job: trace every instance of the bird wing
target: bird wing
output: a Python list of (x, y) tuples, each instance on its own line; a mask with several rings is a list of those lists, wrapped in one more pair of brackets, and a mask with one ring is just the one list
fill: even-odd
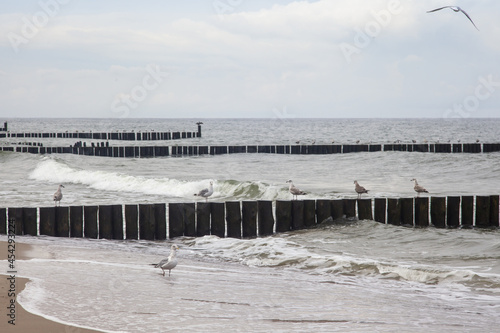
[(300, 195), (305, 193), (297, 188), (298, 187), (293, 186), (290, 188), (290, 192), (294, 195)]
[(423, 186), (419, 185), (415, 185), (415, 188), (414, 186), (415, 191), (420, 192), (425, 192), (429, 193), (428, 192)]
[(62, 194), (60, 190), (59, 190), (55, 192), (53, 196), (53, 200), (57, 200), (56, 201), (61, 199), (62, 198)]
[(479, 31), (479, 30), (471, 18), (465, 11), (460, 8), (460, 10), (471, 22), (478, 31)]
[(173, 269), (177, 264), (177, 260), (175, 259), (171, 259), (173, 260), (168, 260), (167, 262), (160, 266), (160, 267), (164, 269), (169, 270)]
[(367, 193), (368, 191), (362, 186), (358, 184), (356, 184), (356, 188), (355, 189), (357, 193)]
[(159, 263), (153, 265), (155, 265), (155, 269), (157, 267), (161, 267), (167, 263), (168, 263), (169, 259), (170, 258), (164, 258), (166, 259), (162, 259)]
[(445, 6), (443, 7), (442, 7), (432, 10), (426, 12), (429, 13), (441, 10), (446, 8), (450, 8), (453, 6)]
[(202, 190), (196, 195), (200, 196), (204, 196), (207, 192), (208, 193), (209, 190), (206, 188)]

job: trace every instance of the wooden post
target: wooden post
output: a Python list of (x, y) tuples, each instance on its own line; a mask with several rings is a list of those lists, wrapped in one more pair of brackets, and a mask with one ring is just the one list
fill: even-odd
[(437, 228), (445, 228), (446, 224), (445, 225), (446, 213), (446, 198), (444, 197), (431, 197), (431, 221), (433, 225)]
[(292, 230), (296, 230), (303, 229), (304, 227), (304, 201), (294, 200), (292, 202), (292, 215), (291, 228)]
[(343, 204), (343, 200), (340, 199), (330, 200), (331, 211), (331, 215), (333, 219), (334, 220), (342, 218), (344, 215)]
[(447, 227), (450, 228), (458, 228), (460, 225), (460, 206), (461, 198), (458, 196), (447, 197)]
[(136, 205), (125, 205), (125, 212), (126, 234), (126, 239), (132, 239), (136, 240), (139, 238), (138, 231), (138, 206)]
[(360, 220), (373, 220), (372, 208), (372, 204), (371, 199), (359, 199), (357, 200), (358, 210), (358, 216)]
[(81, 238), (83, 237), (83, 207), (81, 206), (70, 206), (70, 212), (69, 210), (70, 220), (70, 237)]
[(401, 206), (401, 221), (403, 226), (406, 226), (413, 227), (414, 223), (413, 221), (414, 219), (413, 208), (414, 210), (413, 198), (401, 198), (400, 202)]
[(112, 212), (112, 206), (108, 205), (100, 205), (98, 209), (98, 213), (99, 219), (98, 217), (99, 227), (99, 238), (102, 239), (113, 239), (113, 235)]
[(474, 210), (474, 197), (472, 196), (462, 196), (461, 219), (462, 217), (461, 223), (461, 227), (464, 228), (472, 228), (473, 226)]
[(223, 202), (211, 202), (211, 234), (217, 236), (221, 238), (225, 237), (225, 206)]
[(428, 197), (419, 197), (415, 198), (415, 226), (418, 227), (424, 228), (429, 226), (429, 201)]
[(331, 218), (331, 206), (330, 202), (331, 200), (322, 199), (318, 199), (317, 201), (316, 199), (316, 205), (317, 223), (321, 223), (325, 221), (326, 220)]
[(9, 220), (10, 220), (14, 219), (15, 225), (15, 235), (22, 235), (24, 234), (23, 221), (23, 208), (8, 208), (8, 212)]
[(122, 205), (112, 205), (112, 223), (113, 235), (113, 239), (122, 240), (124, 239), (123, 226), (123, 209)]
[(40, 235), (53, 236), (57, 235), (56, 234), (55, 223), (55, 207), (41, 207), (40, 210), (40, 221), (39, 223)]
[(485, 228), (490, 227), (490, 197), (488, 196), (476, 196), (476, 215), (475, 213), (476, 218), (475, 227), (480, 228)]
[(140, 239), (147, 240), (155, 240), (156, 226), (155, 216), (154, 205), (150, 204), (139, 204), (139, 235)]
[(255, 237), (257, 236), (257, 210), (258, 212), (257, 202), (253, 201), (242, 201), (242, 229), (244, 238)]
[(37, 208), (23, 208), (23, 227), (24, 233), (25, 235), (38, 236), (37, 223)]
[(87, 238), (97, 239), (98, 238), (97, 215), (98, 210), (98, 206), (84, 206), (84, 236)]
[(6, 208), (0, 208), (0, 234), (3, 235), (4, 235), (8, 234), (7, 219), (7, 212)]
[(196, 237), (196, 211), (195, 204), (194, 202), (192, 203), (184, 203), (183, 208), (184, 232), (184, 236), (195, 237)]
[(356, 199), (343, 199), (343, 210), (346, 216), (346, 218), (352, 218), (356, 217)]
[(386, 218), (387, 202), (386, 198), (375, 198), (375, 204), (374, 202), (375, 208), (374, 207), (375, 213), (375, 221), (385, 224), (386, 222)]
[(387, 223), (389, 224), (398, 226), (401, 225), (401, 209), (400, 200), (396, 198), (388, 198), (387, 201)]
[(315, 200), (303, 200), (304, 204), (304, 226), (307, 227), (311, 227), (316, 225), (316, 219), (315, 204)]
[(69, 214), (69, 207), (56, 207), (56, 236), (59, 237), (69, 237), (70, 235)]
[(291, 230), (292, 226), (292, 201), (276, 200), (276, 232), (286, 232)]
[(242, 235), (241, 230), (241, 221), (242, 223), (241, 214), (240, 201), (233, 201), (231, 202), (226, 202), (226, 215), (227, 233), (227, 237), (237, 238), (241, 238)]
[(206, 235), (210, 235), (210, 216), (211, 210), (210, 203), (206, 202), (198, 202), (196, 211), (197, 215), (197, 220), (196, 233), (198, 237), (201, 237)]
[(497, 195), (494, 195), (490, 196), (490, 219), (489, 223), (490, 227), (499, 227), (499, 196)]
[(183, 236), (184, 232), (183, 203), (169, 203), (169, 238), (174, 238), (178, 237)]
[(164, 203), (160, 203), (156, 204), (153, 204), (154, 217), (155, 223), (155, 239), (158, 240), (165, 240), (167, 236), (167, 231), (166, 208), (166, 204)]
[(274, 219), (272, 209), (272, 201), (266, 201), (260, 200), (256, 203), (258, 203), (258, 232), (259, 236), (265, 236), (273, 234), (274, 226)]

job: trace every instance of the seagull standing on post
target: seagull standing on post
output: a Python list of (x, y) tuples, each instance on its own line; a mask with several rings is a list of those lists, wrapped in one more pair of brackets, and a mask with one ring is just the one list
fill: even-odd
[(303, 195), (308, 194), (300, 190), (296, 187), (294, 185), (292, 181), (293, 180), (289, 180), (285, 183), (289, 183), (289, 191), (292, 195), (292, 199), (294, 196), (296, 201), (298, 195)]
[(61, 188), (65, 188), (64, 187), (63, 185), (59, 185), (58, 190), (54, 193), (53, 198), (56, 207), (58, 202), (60, 207), (60, 202), (63, 196), (62, 193)]
[(449, 8), (455, 12), (462, 12), (471, 22), (478, 31), (480, 31), (479, 30), (471, 18), (464, 10), (457, 6), (446, 6), (432, 10), (426, 12), (429, 13), (441, 10), (447, 8)]
[(208, 197), (210, 197), (213, 193), (213, 183), (214, 182), (210, 181), (210, 184), (209, 188), (206, 188), (200, 191), (199, 193), (193, 195), (198, 196), (200, 196), (205, 198), (207, 203), (208, 201)]
[(358, 199), (360, 198), (363, 193), (368, 193), (369, 190), (367, 190), (362, 186), (360, 186), (356, 180), (354, 181), (355, 187), (355, 191), (356, 191), (358, 195)]
[(423, 186), (419, 185), (416, 179), (415, 178), (410, 181), (414, 181), (414, 189), (417, 193), (417, 197), (419, 197), (420, 193), (429, 193)]

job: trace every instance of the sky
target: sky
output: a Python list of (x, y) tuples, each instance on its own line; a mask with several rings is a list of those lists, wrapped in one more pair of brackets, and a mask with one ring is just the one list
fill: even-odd
[[(87, 118), (479, 118), (500, 116), (500, 0), (340, 0), (293, 1), (233, 0), (152, 0), (148, 1), (90, 0), (3, 1), (0, 8), (0, 118), (30, 117)], [(431, 13), (426, 11), (448, 5), (459, 6), (469, 14), (479, 30), (461, 13), (446, 9)]]

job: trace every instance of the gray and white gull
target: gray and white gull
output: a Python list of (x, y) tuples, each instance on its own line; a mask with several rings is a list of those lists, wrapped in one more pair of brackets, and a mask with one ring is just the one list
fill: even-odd
[(161, 268), (163, 273), (163, 276), (165, 276), (165, 270), (169, 270), (169, 277), (171, 273), (171, 270), (177, 266), (176, 251), (180, 248), (175, 244), (171, 246), (171, 251), (168, 257), (169, 258), (162, 259), (159, 263), (155, 264), (153, 264), (155, 268)]
[(449, 8), (455, 12), (462, 12), (470, 21), (478, 31), (480, 31), (479, 30), (471, 18), (461, 7), (455, 6), (446, 6), (432, 10), (426, 12), (429, 13), (435, 12), (446, 8)]
[(213, 183), (214, 182), (210, 181), (210, 184), (209, 188), (206, 188), (200, 191), (199, 193), (193, 195), (198, 196), (204, 197), (208, 202), (208, 197), (210, 197), (213, 193), (214, 192), (213, 187)]

